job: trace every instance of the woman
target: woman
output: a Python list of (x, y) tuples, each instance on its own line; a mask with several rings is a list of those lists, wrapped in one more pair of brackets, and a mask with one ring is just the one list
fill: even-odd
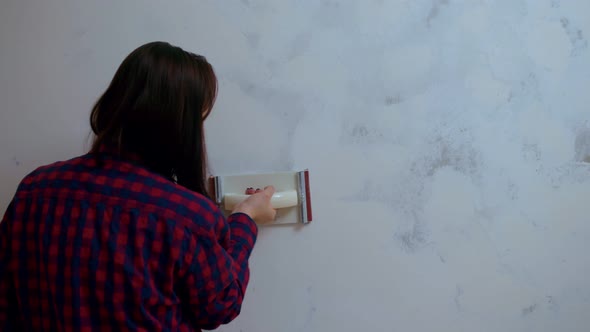
[(248, 260), (257, 236), (256, 222), (274, 220), (275, 212), (269, 203), (275, 189), (270, 186), (241, 203), (227, 219), (208, 197), (206, 187), (206, 159), (203, 124), (215, 103), (217, 82), (212, 66), (203, 58), (161, 41), (140, 46), (123, 61), (108, 88), (95, 104), (91, 114), (91, 126), (95, 136), (91, 152), (71, 160), (40, 167), (22, 181), (0, 224), (0, 331), (92, 331), (97, 330), (170, 331), (196, 331), (215, 328), (231, 321), (239, 314), (249, 278)]

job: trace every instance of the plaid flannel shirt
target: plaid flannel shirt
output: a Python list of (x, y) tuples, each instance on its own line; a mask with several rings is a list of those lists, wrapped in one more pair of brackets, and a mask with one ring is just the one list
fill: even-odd
[(208, 199), (146, 169), (136, 159), (115, 154), (104, 148), (99, 154), (90, 154), (39, 168), (22, 181), (0, 224), (0, 331), (6, 331), (197, 331), (215, 328), (232, 320), (239, 314), (249, 279), (248, 261), (257, 236), (257, 226), (247, 215), (238, 213), (225, 218), (219, 208)]

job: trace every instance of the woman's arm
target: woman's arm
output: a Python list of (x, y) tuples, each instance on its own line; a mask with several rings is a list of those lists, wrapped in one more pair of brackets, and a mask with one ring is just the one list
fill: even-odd
[(195, 327), (203, 329), (216, 329), (219, 325), (229, 323), (239, 315), (250, 276), (248, 261), (256, 241), (258, 229), (254, 219), (264, 223), (275, 218), (276, 212), (270, 204), (270, 200), (275, 190), (273, 186), (268, 186), (262, 191), (252, 195), (242, 203), (238, 204), (233, 212), (226, 220), (220, 210), (216, 208), (209, 212), (215, 221), (215, 227), (208, 233), (200, 236), (192, 235), (191, 247), (185, 261), (188, 268), (184, 270), (183, 285), (187, 289), (189, 297), (189, 304)]
[(11, 245), (10, 241), (11, 237), (10, 230), (12, 224), (16, 216), (14, 199), (8, 207), (4, 216), (0, 222), (0, 331), (14, 331), (19, 330), (15, 325), (15, 321), (18, 317), (18, 309), (15, 291), (11, 278), (9, 267), (11, 256)]
[(186, 267), (181, 276), (183, 287), (188, 294), (188, 307), (193, 325), (198, 328), (205, 329), (214, 329), (223, 324), (229, 323), (239, 315), (249, 279), (249, 271), (248, 260), (255, 244), (257, 233), (257, 226), (249, 216), (243, 213), (232, 214), (227, 220), (223, 220), (223, 215), (218, 214), (218, 222), (224, 225), (221, 238), (212, 232), (209, 236), (192, 236), (189, 247), (189, 253), (185, 258)]

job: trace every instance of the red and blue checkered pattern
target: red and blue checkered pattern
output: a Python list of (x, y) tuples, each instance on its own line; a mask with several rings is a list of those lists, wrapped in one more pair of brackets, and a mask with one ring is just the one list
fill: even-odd
[(257, 226), (246, 214), (235, 214), (226, 219), (220, 210), (210, 200), (144, 168), (133, 158), (121, 157), (103, 150), (100, 154), (90, 154), (39, 168), (22, 181), (0, 224), (0, 331), (197, 331), (215, 328), (232, 320), (239, 314), (249, 279), (248, 261), (257, 236)]

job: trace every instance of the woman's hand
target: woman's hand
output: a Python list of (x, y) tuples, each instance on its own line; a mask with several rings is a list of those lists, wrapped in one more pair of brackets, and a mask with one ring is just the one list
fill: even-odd
[(232, 213), (243, 213), (249, 215), (256, 223), (265, 223), (272, 222), (275, 218), (276, 214), (276, 210), (272, 208), (272, 206), (270, 202), (272, 197), (275, 192), (275, 188), (272, 186), (267, 186), (261, 191), (255, 193), (243, 201), (236, 205)]

